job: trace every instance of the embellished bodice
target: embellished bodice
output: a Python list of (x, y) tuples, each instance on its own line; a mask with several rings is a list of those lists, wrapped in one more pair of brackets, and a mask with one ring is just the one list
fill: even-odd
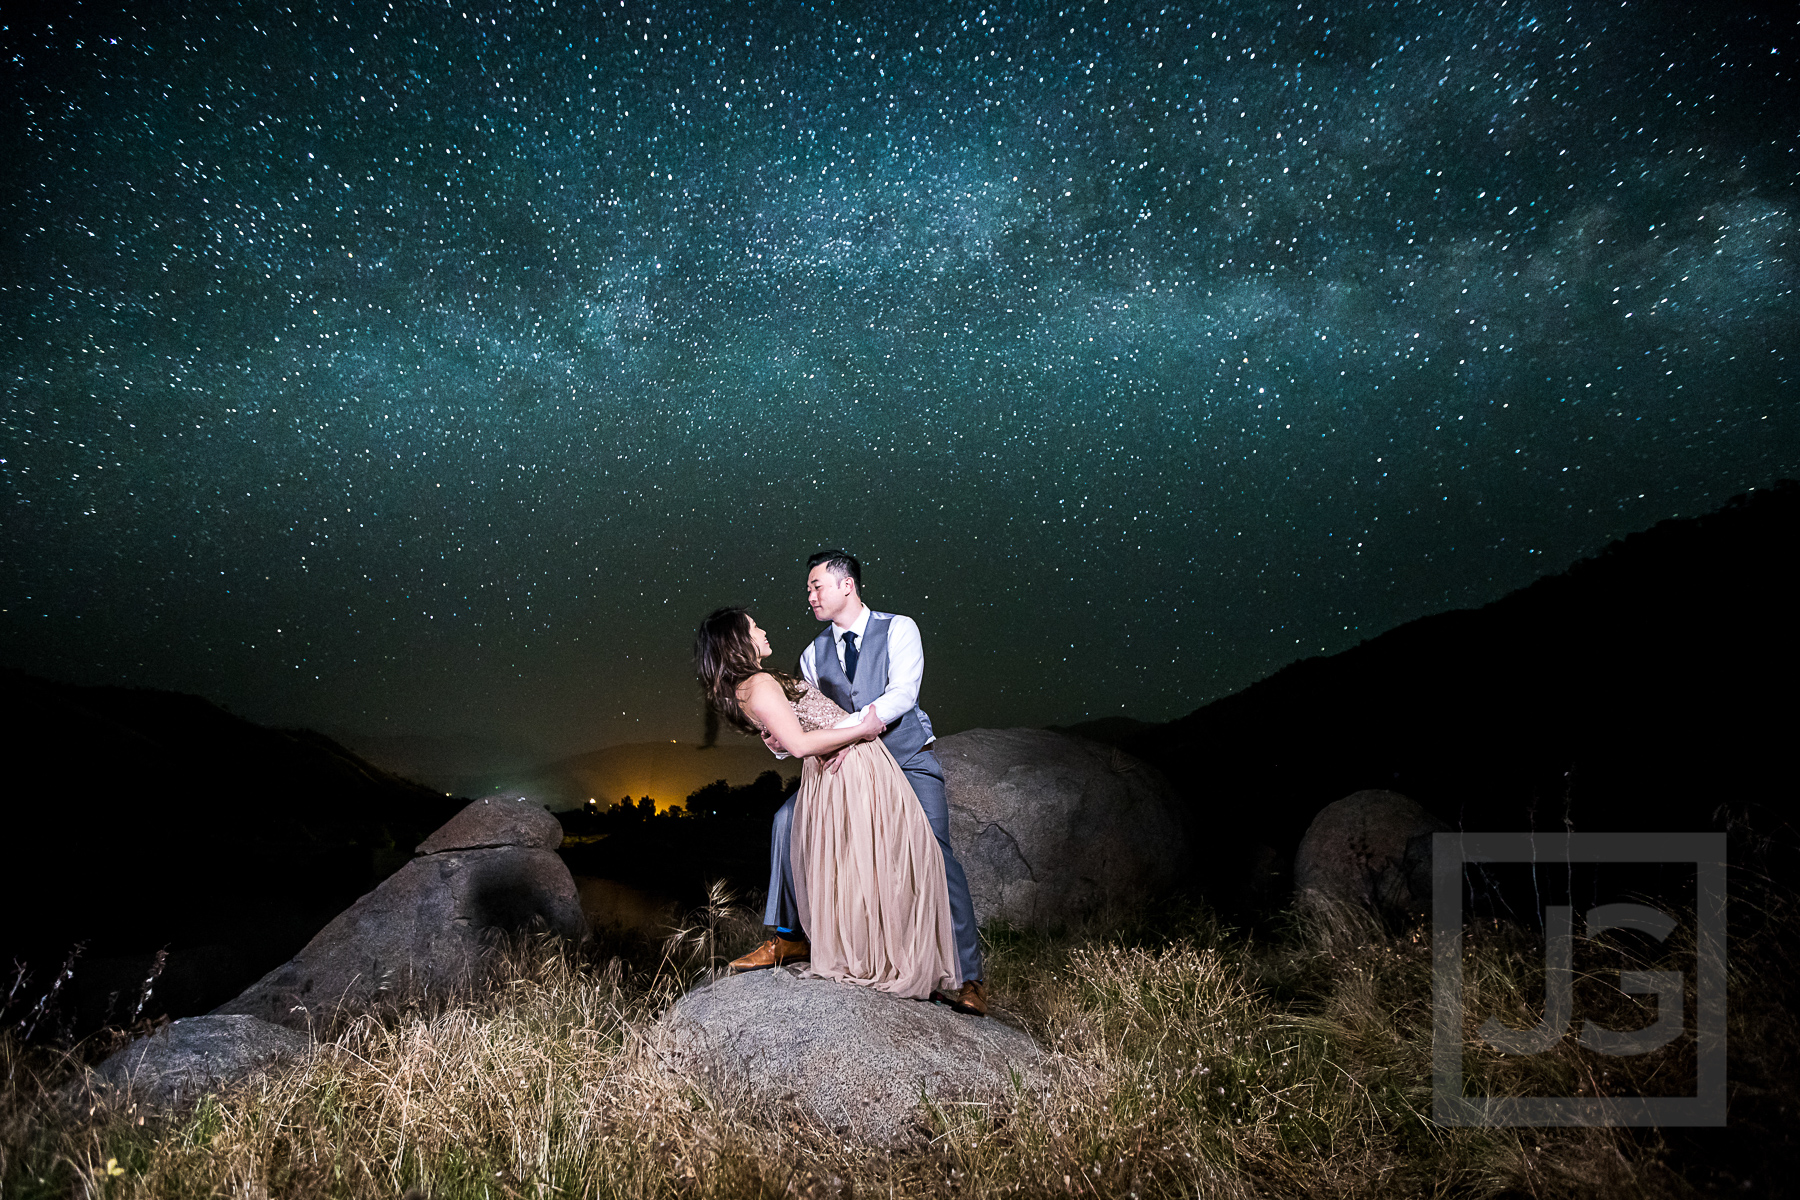
[(849, 715), (816, 687), (803, 683), (800, 698), (790, 703), (803, 730), (809, 732), (832, 727)]

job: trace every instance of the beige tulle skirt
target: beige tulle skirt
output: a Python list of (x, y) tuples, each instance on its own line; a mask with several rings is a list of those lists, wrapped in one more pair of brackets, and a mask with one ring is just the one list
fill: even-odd
[(791, 861), (798, 910), (811, 944), (811, 973), (829, 979), (860, 984), (900, 996), (925, 999), (933, 989), (953, 989), (960, 985), (941, 849), (907, 779), (883, 742), (853, 743), (837, 773), (826, 772), (817, 758), (806, 758), (792, 822)]

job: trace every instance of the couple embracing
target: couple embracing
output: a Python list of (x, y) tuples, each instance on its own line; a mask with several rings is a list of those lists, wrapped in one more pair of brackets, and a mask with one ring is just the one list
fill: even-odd
[(764, 920), (774, 935), (731, 967), (736, 971), (762, 969), (809, 958), (813, 975), (870, 986), (899, 996), (938, 1000), (972, 1016), (987, 1014), (977, 927), (965, 875), (950, 846), (943, 771), (930, 747), (934, 734), (917, 701), (925, 662), (918, 627), (910, 618), (872, 611), (862, 602), (860, 563), (842, 550), (818, 553), (808, 561), (807, 596), (814, 617), (829, 624), (800, 656), (800, 679), (762, 666), (772, 652), (766, 635), (743, 608), (721, 608), (705, 618), (695, 639), (695, 667), (710, 705), (735, 728), (760, 735), (773, 752), (803, 758), (800, 789), (776, 813), (771, 838), (771, 878)]

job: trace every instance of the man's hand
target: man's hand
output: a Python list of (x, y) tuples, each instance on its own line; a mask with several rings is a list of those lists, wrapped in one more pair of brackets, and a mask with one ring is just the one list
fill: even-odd
[[(858, 741), (871, 741), (879, 737), (886, 727), (871, 705), (863, 712), (861, 720), (856, 728), (860, 735)], [(843, 763), (848, 746), (826, 755), (820, 756), (820, 761), (826, 772), (835, 774)]]
[(778, 737), (767, 731), (763, 731), (761, 736), (764, 743), (771, 753), (779, 756), (788, 754), (787, 750)]

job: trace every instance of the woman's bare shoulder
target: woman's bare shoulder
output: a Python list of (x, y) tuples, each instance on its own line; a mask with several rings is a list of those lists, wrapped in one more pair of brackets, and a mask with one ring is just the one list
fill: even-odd
[(771, 690), (781, 692), (780, 684), (767, 671), (754, 674), (739, 682), (735, 689), (740, 703), (747, 703), (754, 697), (760, 694), (766, 694)]

